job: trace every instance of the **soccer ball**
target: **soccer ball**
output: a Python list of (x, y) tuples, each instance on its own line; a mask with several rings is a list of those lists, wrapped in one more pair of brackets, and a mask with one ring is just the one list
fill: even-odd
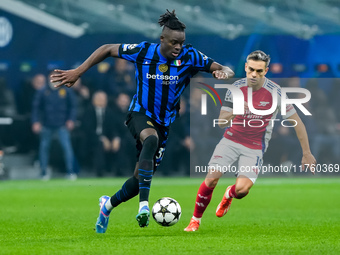
[(155, 221), (162, 226), (171, 226), (177, 223), (179, 220), (181, 216), (181, 208), (178, 202), (174, 199), (168, 197), (164, 197), (155, 202), (155, 203), (152, 209), (152, 215)]

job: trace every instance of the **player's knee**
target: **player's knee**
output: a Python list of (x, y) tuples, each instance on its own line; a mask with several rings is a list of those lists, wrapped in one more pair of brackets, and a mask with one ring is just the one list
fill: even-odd
[(143, 142), (143, 151), (144, 149), (147, 150), (151, 150), (156, 151), (157, 149), (159, 140), (157, 136), (153, 135), (151, 135), (147, 137)]
[(152, 169), (153, 167), (153, 159), (158, 147), (158, 137), (154, 135), (150, 135), (144, 140), (142, 150), (139, 159), (139, 167), (143, 169)]
[(235, 189), (235, 193), (237, 194), (237, 198), (240, 199), (244, 197), (249, 193), (250, 187), (243, 186), (239, 187), (236, 186)]
[(240, 199), (245, 197), (249, 192), (250, 191), (240, 191), (239, 193), (235, 192), (237, 193), (237, 198)]

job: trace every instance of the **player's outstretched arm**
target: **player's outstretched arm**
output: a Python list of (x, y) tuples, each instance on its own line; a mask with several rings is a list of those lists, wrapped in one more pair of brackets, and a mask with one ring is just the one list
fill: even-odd
[(75, 69), (69, 70), (61, 70), (57, 69), (51, 76), (51, 82), (58, 83), (55, 87), (59, 87), (63, 85), (70, 87), (77, 81), (80, 76), (93, 66), (102, 61), (108, 57), (118, 57), (118, 51), (120, 44), (107, 44), (100, 47), (91, 54), (80, 66)]
[(295, 126), (295, 130), (298, 138), (299, 139), (303, 154), (302, 160), (301, 162), (302, 166), (302, 170), (306, 170), (310, 169), (313, 174), (315, 174), (315, 170), (316, 160), (312, 154), (310, 150), (310, 149), (307, 132), (304, 124), (300, 118), (297, 113), (296, 113), (289, 117), (289, 119), (292, 119), (296, 121), (296, 123), (291, 122), (298, 125)]
[(210, 67), (210, 71), (212, 74), (214, 78), (219, 79), (225, 79), (232, 78), (234, 75), (234, 73), (230, 68), (226, 66), (222, 66), (222, 65), (216, 62), (213, 62)]

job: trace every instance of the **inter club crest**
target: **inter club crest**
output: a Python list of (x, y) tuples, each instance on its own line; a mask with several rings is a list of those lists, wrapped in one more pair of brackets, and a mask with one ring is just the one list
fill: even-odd
[(159, 65), (158, 69), (159, 67), (159, 71), (163, 72), (163, 73), (167, 71), (168, 69), (168, 65), (166, 64), (163, 64)]

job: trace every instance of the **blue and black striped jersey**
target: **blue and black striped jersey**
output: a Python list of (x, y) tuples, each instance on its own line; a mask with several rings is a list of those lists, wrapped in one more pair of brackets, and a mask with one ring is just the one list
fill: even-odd
[(190, 78), (195, 75), (198, 71), (202, 71), (209, 72), (210, 67), (213, 62), (213, 60), (194, 48), (190, 45), (184, 45), (179, 55), (176, 60), (170, 61), (163, 57), (160, 52), (160, 44), (143, 42), (139, 44), (122, 44), (119, 49), (119, 57), (134, 63), (136, 71), (135, 75), (137, 86), (137, 92), (134, 96), (130, 105), (129, 111), (141, 112), (153, 119), (158, 123), (165, 126), (169, 126), (175, 119), (179, 108), (179, 104), (180, 96), (190, 81)]

